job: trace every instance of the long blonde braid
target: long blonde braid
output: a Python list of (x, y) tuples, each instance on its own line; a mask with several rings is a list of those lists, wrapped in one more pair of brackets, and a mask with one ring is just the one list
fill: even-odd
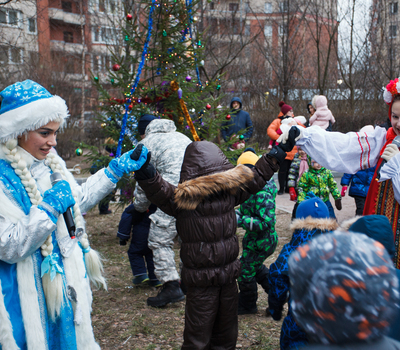
[[(5, 157), (21, 180), (22, 183), (29, 196), (32, 205), (38, 205), (42, 202), (42, 197), (37, 187), (36, 182), (29, 170), (26, 163), (18, 152), (18, 141), (15, 139), (10, 139), (2, 146)], [(84, 220), (79, 207), (77, 195), (75, 191), (71, 189), (76, 203), (73, 208), (74, 212), (74, 217), (77, 228), (84, 232), (80, 238), (81, 247), (85, 254), (85, 259), (86, 269), (90, 280), (97, 286), (101, 285), (107, 290), (106, 281), (102, 275), (103, 269), (100, 257), (97, 252), (90, 248), (88, 238), (84, 228)], [(63, 283), (61, 275), (57, 273), (53, 281), (51, 281), (49, 273), (45, 273), (42, 278), (43, 285), (49, 316), (54, 320), (60, 313), (61, 308), (64, 301), (63, 294)], [(54, 154), (50, 153), (47, 157), (46, 160), (52, 171), (61, 173), (64, 180), (66, 178), (64, 171)], [(53, 253), (52, 235), (50, 234), (40, 248), (42, 256), (47, 257)]]

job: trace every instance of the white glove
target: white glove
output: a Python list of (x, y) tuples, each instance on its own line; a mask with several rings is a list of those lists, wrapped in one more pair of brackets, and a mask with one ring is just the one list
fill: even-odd
[[(288, 130), (282, 130), (281, 128), (282, 133), (278, 139), (275, 141), (279, 143), (285, 144), (289, 137), (289, 135), (290, 129)], [(295, 125), (297, 126), (292, 126), (291, 128), (296, 127), (299, 129), (300, 133), (295, 139), (295, 141), (297, 141), (301, 138), (303, 137), (303, 127), (299, 126)]]
[(395, 156), (400, 152), (398, 148), (395, 144), (388, 144), (385, 149), (381, 157), (382, 158), (388, 162), (391, 158)]

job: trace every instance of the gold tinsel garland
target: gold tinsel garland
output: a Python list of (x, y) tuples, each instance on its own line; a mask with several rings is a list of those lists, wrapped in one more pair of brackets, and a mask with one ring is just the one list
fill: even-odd
[[(186, 119), (188, 125), (189, 125), (191, 133), (192, 133), (194, 141), (200, 141), (200, 139), (197, 133), (190, 116), (185, 103), (184, 104), (184, 100), (182, 98), (179, 100), (181, 108)], [(179, 89), (179, 85), (176, 81), (172, 81), (170, 85), (173, 92), (175, 92)]]

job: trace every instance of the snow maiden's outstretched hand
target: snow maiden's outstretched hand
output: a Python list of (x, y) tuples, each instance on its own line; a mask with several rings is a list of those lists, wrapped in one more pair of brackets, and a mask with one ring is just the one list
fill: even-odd
[(148, 159), (148, 152), (147, 148), (140, 144), (135, 149), (125, 153), (119, 158), (116, 158), (111, 161), (109, 165), (110, 170), (118, 177), (122, 177), (124, 173), (130, 173), (138, 170), (145, 164)]

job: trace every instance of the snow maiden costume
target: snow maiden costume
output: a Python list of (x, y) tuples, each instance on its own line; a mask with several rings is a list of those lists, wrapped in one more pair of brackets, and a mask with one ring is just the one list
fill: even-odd
[[(121, 175), (129, 169), (123, 162), (129, 163), (125, 156), (111, 161), (109, 167), (96, 172), (81, 188), (76, 182), (61, 158), (50, 152), (44, 160), (39, 160), (17, 144), (19, 135), (28, 139), (28, 132), (36, 130), (51, 122), (63, 124), (69, 113), (64, 100), (57, 96), (53, 96), (39, 84), (28, 80), (13, 84), (1, 92), (2, 101), (0, 111), (0, 332), (0, 350), (24, 349), (57, 350), (71, 349), (86, 350), (100, 348), (94, 338), (90, 317), (92, 298), (89, 280), (106, 288), (106, 282), (101, 275), (102, 267), (98, 254), (90, 248), (81, 211), (87, 211), (112, 190)], [(70, 239), (62, 214), (71, 205), (76, 227), (76, 239)], [(52, 187), (49, 176), (53, 172), (59, 172), (66, 181), (61, 181)]]
[[(377, 177), (377, 173), (383, 160), (382, 156), (386, 148), (397, 136), (392, 127), (387, 131), (381, 127), (375, 127), (374, 132), (351, 132), (344, 134), (337, 132), (328, 132), (315, 126), (305, 129), (299, 127), (300, 133), (297, 143), (309, 156), (323, 166), (335, 171), (353, 174), (361, 170), (376, 166), (376, 170), (368, 192), (363, 215), (378, 214), (387, 216), (393, 228), (396, 251), (396, 255), (394, 260), (396, 268), (400, 268), (400, 225), (399, 221), (400, 217), (400, 154), (397, 148), (391, 149), (393, 156), (381, 167), (379, 181)], [(389, 117), (390, 119), (394, 96), (400, 95), (400, 84), (398, 78), (388, 84), (384, 93), (384, 100), (389, 106)], [(283, 142), (289, 133), (282, 134), (279, 141)]]

